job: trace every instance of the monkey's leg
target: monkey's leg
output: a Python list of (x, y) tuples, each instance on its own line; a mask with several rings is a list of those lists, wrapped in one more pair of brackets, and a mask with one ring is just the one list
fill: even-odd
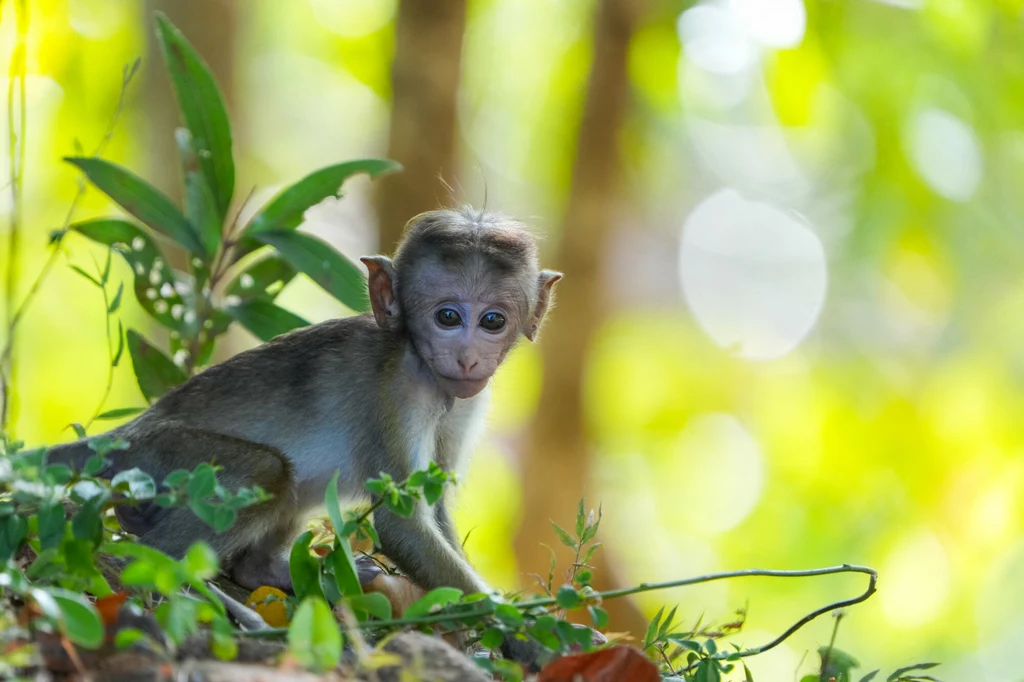
[(217, 533), (188, 508), (175, 508), (153, 515), (152, 527), (132, 528), (142, 542), (175, 557), (181, 557), (192, 543), (201, 540), (207, 542), (221, 558), (222, 567), (229, 567), (236, 580), (245, 587), (255, 588), (265, 584), (287, 589), (291, 587), (286, 561), (280, 552), (295, 530), (298, 517), (291, 467), (285, 457), (276, 449), (225, 435), (202, 431), (171, 423), (149, 432), (132, 444), (142, 459), (151, 464), (146, 470), (160, 478), (176, 468), (190, 469), (200, 462), (211, 462), (224, 468), (218, 475), (218, 482), (229, 490), (258, 486), (273, 496), (271, 500), (239, 510), (236, 523), (222, 533)]

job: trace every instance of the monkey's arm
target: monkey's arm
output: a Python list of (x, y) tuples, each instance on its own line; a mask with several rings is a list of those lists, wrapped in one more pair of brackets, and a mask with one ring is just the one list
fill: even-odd
[(459, 551), (442, 532), (435, 520), (433, 511), (423, 502), (418, 502), (416, 510), (410, 518), (404, 518), (383, 506), (374, 512), (374, 521), (384, 553), (408, 576), (418, 585), (428, 590), (443, 586), (455, 587), (467, 594), (479, 592), (490, 593), (492, 588), (479, 577)]

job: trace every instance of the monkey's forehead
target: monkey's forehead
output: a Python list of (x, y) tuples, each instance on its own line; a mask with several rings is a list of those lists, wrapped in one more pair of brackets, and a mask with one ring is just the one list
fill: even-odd
[(526, 303), (531, 297), (530, 285), (536, 274), (489, 266), (486, 262), (474, 261), (453, 264), (437, 260), (421, 263), (409, 273), (403, 273), (399, 280), (399, 289), (421, 301), (440, 302), (453, 299), (501, 304), (511, 307), (517, 307)]

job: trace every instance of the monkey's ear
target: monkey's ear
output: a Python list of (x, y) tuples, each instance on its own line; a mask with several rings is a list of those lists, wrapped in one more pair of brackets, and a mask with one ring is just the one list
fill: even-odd
[(361, 262), (366, 266), (369, 272), (368, 279), (368, 293), (375, 319), (379, 327), (386, 329), (390, 327), (398, 320), (399, 308), (394, 289), (395, 270), (392, 261), (388, 258), (383, 256), (361, 257)]
[(538, 275), (538, 296), (537, 303), (528, 321), (524, 334), (531, 342), (535, 340), (548, 308), (550, 304), (553, 285), (563, 277), (562, 273), (543, 269)]

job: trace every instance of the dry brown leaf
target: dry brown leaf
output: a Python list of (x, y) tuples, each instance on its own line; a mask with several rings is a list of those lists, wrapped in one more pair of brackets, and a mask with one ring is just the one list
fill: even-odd
[(544, 667), (539, 674), (536, 682), (660, 682), (660, 676), (656, 667), (638, 650), (628, 646), (615, 646), (594, 652), (566, 656), (556, 660)]

